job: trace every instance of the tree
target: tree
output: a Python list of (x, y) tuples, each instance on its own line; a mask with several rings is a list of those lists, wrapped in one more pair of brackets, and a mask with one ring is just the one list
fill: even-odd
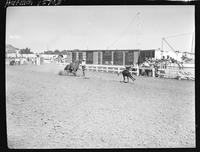
[(34, 53), (30, 51), (30, 48), (26, 48), (24, 49), (20, 49), (19, 53), (22, 54), (32, 54)]
[(46, 51), (44, 51), (44, 54), (54, 54), (54, 52), (50, 50)]
[(61, 53), (57, 48), (54, 52), (54, 54), (61, 54)]

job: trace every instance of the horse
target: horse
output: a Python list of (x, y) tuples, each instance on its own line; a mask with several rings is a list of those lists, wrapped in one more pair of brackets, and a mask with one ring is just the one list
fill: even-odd
[(11, 60), (9, 63), (9, 65), (14, 66), (12, 65), (16, 65), (16, 64), (15, 60)]
[[(120, 73), (122, 73), (124, 81), (122, 82), (126, 83), (129, 82), (129, 78), (133, 79), (131, 80), (133, 81), (137, 80), (130, 74), (132, 73), (130, 73), (128, 68), (127, 68), (121, 72)], [(125, 81), (125, 77), (127, 77), (127, 82)], [(118, 75), (119, 76), (119, 72)]]
[(81, 61), (75, 61), (71, 63), (66, 65), (66, 68), (65, 66), (64, 71), (66, 71), (68, 73), (73, 73), (75, 77), (76, 75), (76, 73), (79, 68), (80, 62)]

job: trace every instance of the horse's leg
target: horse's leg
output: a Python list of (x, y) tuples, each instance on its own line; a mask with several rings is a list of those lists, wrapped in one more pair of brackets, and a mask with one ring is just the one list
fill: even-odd
[(129, 82), (129, 76), (127, 76), (127, 82)]
[(135, 78), (132, 76), (129, 77), (134, 81), (135, 81)]
[(125, 83), (125, 75), (123, 73), (123, 77)]
[(134, 82), (135, 78), (130, 74), (129, 73), (127, 77), (131, 78)]

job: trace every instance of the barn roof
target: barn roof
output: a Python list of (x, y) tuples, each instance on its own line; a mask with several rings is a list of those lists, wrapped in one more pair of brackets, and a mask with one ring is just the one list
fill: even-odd
[(68, 52), (96, 52), (109, 51), (152, 51), (157, 49), (140, 50), (141, 49), (118, 49), (106, 50), (98, 49), (84, 50), (75, 49), (73, 50), (68, 50)]
[(16, 53), (17, 49), (18, 51), (19, 49), (9, 44), (7, 45), (6, 46), (6, 53)]

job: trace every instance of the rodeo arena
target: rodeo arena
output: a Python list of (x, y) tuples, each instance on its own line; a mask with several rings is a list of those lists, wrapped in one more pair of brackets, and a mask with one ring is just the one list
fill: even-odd
[[(131, 48), (125, 49), (66, 49), (65, 53), (60, 52), (46, 53), (48, 49), (43, 52), (22, 53), (21, 48), (17, 48), (14, 44), (6, 44), (5, 56), (6, 82), (6, 109), (7, 131), (7, 141), (9, 149), (18, 149), (81, 148), (192, 148), (196, 147), (195, 122), (195, 68), (194, 35), (191, 40), (192, 43), (191, 50), (184, 51), (175, 49), (174, 45), (169, 42), (167, 37), (161, 39), (162, 44), (158, 48), (140, 49)], [(181, 38), (182, 34), (173, 36)], [(169, 47), (168, 51), (164, 46)]]
[(173, 57), (162, 50), (152, 50), (69, 50), (67, 55), (28, 54), (10, 53), (6, 53), (6, 62), (7, 108), (11, 109), (8, 115), (8, 139), (9, 148), (99, 148), (127, 148), (184, 147), (190, 147), (195, 145), (195, 136), (194, 117), (191, 121), (191, 116), (194, 115), (194, 81), (195, 77), (194, 72), (194, 54), (185, 52), (184, 53), (170, 52)]

